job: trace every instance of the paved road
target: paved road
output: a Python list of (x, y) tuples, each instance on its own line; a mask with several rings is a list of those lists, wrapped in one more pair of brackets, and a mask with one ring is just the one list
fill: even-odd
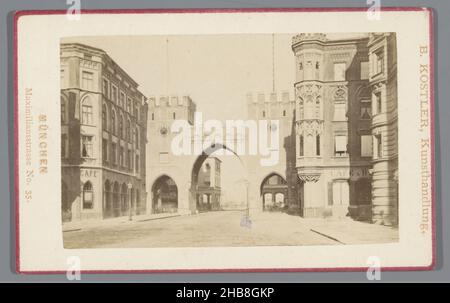
[(175, 217), (141, 222), (130, 222), (92, 227), (78, 231), (63, 232), (65, 248), (104, 248), (127, 247), (141, 248), (152, 247), (187, 247), (210, 246), (257, 246), (280, 245), (340, 245), (340, 243), (323, 235), (313, 232), (306, 220), (296, 216), (292, 216), (282, 213), (261, 213), (252, 215), (252, 228), (241, 227), (241, 220), (243, 213), (239, 211), (219, 211), (195, 215)]

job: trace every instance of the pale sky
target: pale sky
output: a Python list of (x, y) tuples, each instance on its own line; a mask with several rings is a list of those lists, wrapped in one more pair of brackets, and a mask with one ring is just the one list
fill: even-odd
[[(139, 85), (140, 89), (146, 96), (166, 94), (189, 94), (197, 105), (197, 110), (203, 112), (204, 119), (216, 119), (220, 120), (245, 118), (245, 111), (246, 93), (251, 92), (271, 92), (273, 80), (272, 71), (272, 34), (232, 34), (228, 35), (190, 35), (168, 36), (104, 36), (64, 38), (61, 42), (78, 42), (102, 49), (134, 79)], [(296, 34), (275, 34), (274, 39), (275, 91), (287, 90), (293, 92), (295, 60), (291, 47), (291, 38)], [(338, 39), (363, 36), (363, 34), (354, 33), (350, 34), (327, 34), (328, 39)]]
[[(272, 92), (272, 34), (260, 34), (258, 35), (208, 35), (186, 36), (114, 36), (65, 38), (62, 42), (77, 42), (103, 49), (139, 84), (140, 89), (146, 96), (166, 94), (189, 94), (197, 106), (197, 110), (202, 111), (204, 119), (225, 119), (242, 118), (245, 110), (245, 100), (247, 92)], [(290, 47), (292, 34), (275, 35), (274, 41), (275, 61), (275, 76), (276, 90), (288, 90), (293, 91), (294, 75), (294, 57)]]

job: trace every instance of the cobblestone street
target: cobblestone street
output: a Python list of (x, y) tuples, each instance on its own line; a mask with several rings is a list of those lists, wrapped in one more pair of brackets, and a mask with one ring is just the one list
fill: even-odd
[(85, 228), (64, 231), (64, 248), (105, 248), (124, 247), (139, 248), (162, 247), (234, 246), (265, 246), (288, 245), (333, 245), (395, 242), (398, 238), (398, 229), (354, 221), (350, 219), (306, 219), (281, 213), (269, 212), (252, 214), (251, 219), (252, 223), (250, 227), (241, 226), (243, 211), (217, 211), (192, 215), (162, 218), (157, 220), (111, 221), (111, 224), (91, 225)]

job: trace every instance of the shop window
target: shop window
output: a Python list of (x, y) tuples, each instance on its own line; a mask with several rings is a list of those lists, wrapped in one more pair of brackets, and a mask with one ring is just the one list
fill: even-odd
[(93, 190), (92, 183), (89, 181), (87, 181), (83, 186), (83, 209), (92, 209), (93, 207), (94, 200), (93, 199)]

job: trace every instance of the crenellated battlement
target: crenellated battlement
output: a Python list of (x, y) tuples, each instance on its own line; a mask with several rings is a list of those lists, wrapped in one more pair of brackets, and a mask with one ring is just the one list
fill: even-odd
[(269, 103), (286, 103), (293, 102), (295, 99), (293, 94), (289, 91), (281, 91), (283, 92), (279, 92), (261, 93), (263, 92), (255, 93), (248, 93), (247, 96), (247, 102), (248, 104)]
[(162, 95), (158, 96), (150, 96), (148, 99), (148, 103), (150, 108), (159, 107), (167, 107), (167, 108), (183, 106), (190, 106), (194, 104), (195, 104), (192, 100), (189, 95)]
[(327, 39), (326, 34), (320, 33), (301, 33), (297, 35), (295, 35), (292, 39), (292, 45), (294, 45), (301, 42), (308, 41), (319, 41), (323, 42), (327, 41)]

